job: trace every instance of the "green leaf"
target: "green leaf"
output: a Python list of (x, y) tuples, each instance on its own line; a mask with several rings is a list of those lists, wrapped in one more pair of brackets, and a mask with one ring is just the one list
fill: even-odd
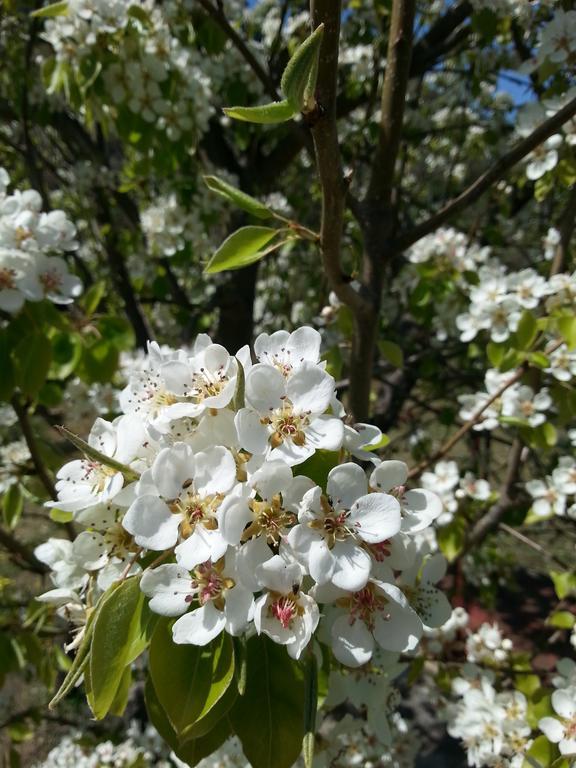
[(130, 666), (126, 666), (122, 674), (116, 695), (110, 707), (109, 714), (116, 716), (122, 716), (128, 703), (130, 691), (132, 683), (132, 671)]
[(493, 368), (499, 368), (501, 362), (502, 362), (506, 349), (506, 345), (499, 343), (491, 342), (488, 343), (486, 350), (488, 359)]
[(30, 16), (36, 18), (49, 18), (68, 15), (68, 7), (69, 5), (68, 0), (62, 0), (62, 1), (53, 3), (36, 10), (30, 13)]
[(567, 571), (550, 571), (550, 576), (553, 582), (556, 593), (559, 599), (563, 599), (569, 595), (576, 593), (576, 573), (571, 573)]
[(557, 324), (560, 333), (570, 350), (576, 349), (576, 315), (568, 315), (566, 316), (557, 317)]
[(269, 218), (273, 215), (269, 208), (264, 205), (254, 198), (215, 176), (204, 176), (203, 178), (205, 183), (209, 189), (219, 194), (232, 202), (237, 206), (243, 210), (258, 218)]
[(520, 319), (515, 334), (517, 345), (520, 350), (528, 350), (536, 339), (538, 332), (537, 321), (533, 314), (527, 310), (524, 310)]
[(548, 356), (541, 352), (531, 352), (528, 356), (528, 361), (531, 365), (539, 368), (544, 369), (550, 366), (550, 360)]
[(231, 734), (230, 723), (226, 717), (219, 721), (212, 731), (204, 736), (181, 743), (158, 699), (150, 675), (145, 683), (145, 704), (151, 722), (161, 736), (170, 746), (178, 757), (189, 766), (194, 766), (204, 758), (210, 755), (220, 747)]
[(437, 530), (437, 538), (440, 549), (450, 563), (456, 558), (462, 549), (465, 543), (466, 523), (461, 517), (456, 517), (448, 524), (442, 527)]
[(15, 363), (16, 377), (16, 383), (23, 393), (31, 397), (35, 397), (43, 386), (47, 376), (51, 360), (51, 346), (49, 340), (44, 334), (37, 332), (22, 337), (16, 346), (13, 355)]
[(551, 768), (552, 764), (558, 755), (558, 749), (555, 744), (550, 743), (544, 734), (536, 737), (526, 755), (523, 768), (538, 766), (542, 768)]
[(335, 451), (317, 450), (312, 456), (302, 463), (294, 467), (294, 475), (304, 475), (313, 480), (316, 484), (325, 489), (329, 472), (339, 463), (339, 452)]
[(113, 585), (101, 598), (88, 617), (83, 638), (77, 651), (71, 666), (67, 673), (65, 678), (57, 692), (49, 703), (49, 709), (54, 709), (58, 704), (76, 685), (88, 665), (92, 639), (94, 624), (104, 600), (106, 596), (116, 589), (117, 585)]
[(123, 474), (127, 482), (131, 482), (136, 480), (140, 477), (136, 472), (129, 467), (107, 456), (91, 446), (64, 426), (57, 426), (56, 429), (61, 434), (83, 453), (87, 458), (92, 459)]
[(261, 106), (251, 107), (236, 107), (224, 108), (224, 112), (227, 116), (240, 121), (261, 124), (275, 124), (285, 122), (293, 118), (297, 112), (287, 99), (280, 102), (275, 102)]
[(316, 84), (319, 56), (325, 27), (322, 23), (297, 49), (287, 64), (281, 79), (281, 88), (288, 101), (296, 111), (309, 112), (315, 107), (314, 93)]
[(254, 226), (248, 226), (239, 229), (227, 238), (212, 257), (203, 272), (212, 274), (227, 270), (242, 268), (259, 260), (269, 252), (264, 248), (278, 235), (280, 230), (268, 227)]
[(106, 281), (101, 280), (90, 286), (84, 294), (78, 301), (78, 302), (85, 313), (90, 316), (95, 312), (106, 292)]
[(576, 623), (576, 616), (568, 611), (558, 611), (552, 614), (551, 614), (547, 621), (550, 626), (563, 629), (572, 629)]
[(74, 517), (74, 513), (70, 512), (65, 512), (59, 509), (55, 508), (51, 508), (49, 514), (50, 519), (57, 523), (64, 523), (71, 522)]
[(140, 577), (131, 577), (115, 585), (115, 589), (105, 596), (94, 624), (92, 647), (90, 657), (90, 672), (93, 700), (93, 709), (96, 719), (102, 719), (109, 712), (117, 696), (125, 668), (137, 658), (144, 650), (148, 641), (146, 630), (149, 614), (143, 611), (145, 604), (144, 596), (140, 589)]
[(316, 720), (318, 701), (318, 673), (316, 657), (313, 652), (310, 652), (306, 661), (304, 672), (305, 680), (304, 725), (304, 735), (302, 747), (302, 751), (305, 768), (312, 768), (314, 755), (316, 727)]
[(383, 340), (378, 342), (378, 348), (385, 359), (396, 368), (402, 368), (404, 365), (404, 357), (403, 352), (400, 346), (392, 341)]
[(82, 338), (77, 334), (66, 332), (60, 332), (54, 335), (51, 340), (52, 350), (52, 358), (49, 373), (49, 378), (61, 380), (66, 379), (74, 370), (78, 364), (82, 356)]
[(301, 666), (289, 657), (284, 647), (275, 643), (264, 635), (250, 638), (247, 644), (247, 682), (245, 694), (238, 698), (229, 715), (233, 730), (240, 739), (244, 753), (253, 768), (291, 768), (301, 753), (304, 734), (304, 713), (305, 687)]
[(209, 714), (225, 694), (233, 679), (234, 673), (234, 655), (232, 639), (224, 632), (208, 646), (178, 645), (173, 642), (169, 622), (159, 621), (151, 641), (149, 657), (149, 669), (152, 682), (157, 698), (181, 744), (194, 735), (194, 726)]
[(23, 496), (21, 487), (19, 483), (12, 483), (3, 495), (2, 504), (3, 520), (5, 525), (12, 530), (16, 527), (21, 516), (23, 505)]

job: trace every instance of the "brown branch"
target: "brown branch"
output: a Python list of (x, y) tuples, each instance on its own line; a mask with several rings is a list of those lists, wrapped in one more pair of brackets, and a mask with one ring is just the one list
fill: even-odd
[(390, 203), (394, 182), (394, 173), (401, 139), (405, 104), (411, 64), (414, 19), (415, 15), (415, 0), (394, 0), (390, 24), (387, 54), (387, 60), (381, 99), (381, 114), (379, 142), (372, 168), (371, 178), (367, 197), (387, 207)]
[(561, 273), (568, 263), (570, 251), (570, 244), (576, 225), (576, 184), (571, 187), (567, 203), (560, 217), (558, 229), (560, 234), (560, 240), (551, 266), (550, 275)]
[(264, 68), (238, 33), (231, 25), (220, 7), (214, 6), (210, 0), (197, 0), (206, 12), (221, 28), (249, 65), (266, 90), (273, 100), (279, 101), (280, 97), (269, 74)]
[(576, 114), (576, 97), (539, 126), (528, 136), (519, 141), (506, 153), (502, 156), (486, 171), (475, 180), (468, 188), (425, 221), (418, 224), (410, 230), (402, 233), (395, 239), (394, 246), (396, 252), (404, 250), (451, 219), (474, 203), (512, 168), (557, 131)]
[(49, 572), (49, 568), (37, 559), (33, 552), (29, 550), (26, 546), (17, 540), (11, 533), (0, 527), (0, 545), (12, 555), (16, 563), (36, 573), (43, 575)]
[(480, 545), (488, 535), (492, 531), (498, 527), (507, 511), (513, 506), (512, 490), (517, 480), (522, 459), (523, 445), (522, 441), (516, 438), (509, 453), (506, 475), (500, 489), (498, 501), (490, 507), (488, 511), (476, 522), (466, 537), (466, 542), (460, 556), (466, 553), (474, 546)]
[(52, 479), (45, 465), (34, 434), (32, 428), (27, 407), (21, 403), (17, 396), (14, 396), (11, 402), (18, 419), (19, 425), (30, 453), (35, 470), (38, 476), (49, 496), (53, 500), (57, 500), (57, 493)]
[(429, 457), (410, 470), (408, 477), (411, 478), (419, 477), (424, 471), (437, 461), (447, 455), (452, 448), (477, 424), (483, 414), (506, 390), (520, 379), (525, 373), (527, 366), (522, 364), (511, 377), (498, 388), (495, 392), (474, 414), (471, 418), (467, 421), (435, 452)]
[(336, 119), (337, 76), (341, 9), (341, 0), (311, 0), (311, 12), (313, 27), (317, 28), (321, 23), (325, 25), (320, 57), (316, 93), (318, 107), (311, 121), (311, 128), (322, 195), (320, 238), (320, 249), (324, 268), (329, 284), (340, 300), (353, 308), (361, 308), (363, 303), (361, 297), (352, 287), (341, 266), (341, 248), (346, 190), (343, 177)]
[(511, 527), (504, 523), (499, 523), (499, 528), (539, 553), (564, 570), (571, 570), (572, 566), (565, 561), (550, 553), (542, 546), (519, 531)]

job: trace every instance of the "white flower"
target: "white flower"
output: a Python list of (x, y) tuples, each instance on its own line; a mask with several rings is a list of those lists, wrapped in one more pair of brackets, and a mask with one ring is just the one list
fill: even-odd
[(436, 494), (424, 488), (406, 490), (405, 485), (408, 478), (408, 468), (405, 462), (391, 460), (383, 461), (375, 468), (370, 476), (370, 486), (376, 490), (391, 494), (398, 500), (402, 513), (402, 519), (401, 528), (402, 532), (411, 534), (426, 529), (442, 512), (442, 501)]
[[(180, 566), (171, 564), (161, 565), (154, 569), (145, 571), (140, 582), (141, 590), (151, 599), (149, 605), (152, 611), (164, 616), (182, 616), (173, 624), (172, 632), (174, 643), (202, 645), (209, 643), (223, 630), (233, 635), (241, 634), (247, 627), (253, 610), (253, 595), (239, 583), (233, 566), (233, 552), (228, 563), (228, 556), (214, 563), (208, 561), (197, 565), (191, 573)], [(200, 606), (187, 613), (192, 601), (196, 601)]]
[(269, 459), (282, 459), (291, 466), (302, 463), (318, 449), (338, 450), (342, 444), (344, 431), (342, 420), (324, 414), (331, 402), (334, 391), (334, 379), (319, 367), (305, 362), (287, 380), (277, 368), (260, 363), (252, 367), (246, 377), (245, 397), (248, 407), (241, 409), (236, 416), (236, 424), (241, 445), (251, 453), (267, 454)]
[(231, 490), (236, 481), (236, 467), (232, 453), (222, 446), (216, 446), (194, 455), (190, 447), (183, 443), (176, 443), (172, 447), (161, 449), (150, 470), (143, 473), (136, 489), (137, 497), (124, 516), (122, 524), (134, 537), (137, 544), (152, 550), (163, 550), (172, 548), (182, 539), (176, 550), (177, 562), (184, 567), (190, 569), (208, 560), (217, 561), (224, 555), (227, 545), (218, 529), (216, 513), (225, 493)]
[(562, 755), (576, 755), (576, 686), (572, 686), (565, 689), (556, 690), (552, 695), (551, 701), (553, 709), (559, 717), (544, 717), (539, 722), (539, 728), (550, 742), (557, 744)]
[(254, 611), (254, 623), (258, 634), (264, 633), (277, 643), (285, 645), (290, 656), (297, 660), (308, 643), (319, 622), (319, 609), (314, 599), (300, 590), (302, 575), (301, 567), (295, 563), (287, 563), (280, 555), (276, 555), (257, 568), (257, 577), (262, 585), (267, 591), (256, 600)]
[(400, 506), (397, 500), (388, 494), (380, 493), (367, 494), (368, 486), (364, 471), (357, 464), (347, 463), (330, 470), (327, 482), (327, 496), (318, 486), (307, 492), (302, 501), (297, 525), (288, 533), (288, 541), (297, 557), (301, 557), (313, 579), (319, 584), (331, 583), (345, 590), (356, 591), (362, 589), (368, 581), (372, 566), (371, 549), (394, 536), (400, 529)]
[(533, 499), (532, 509), (535, 515), (539, 517), (547, 517), (553, 514), (563, 516), (565, 511), (566, 501), (566, 497), (556, 486), (554, 477), (549, 477), (545, 481), (537, 479), (526, 482), (526, 489)]
[(384, 650), (399, 652), (411, 651), (416, 647), (423, 631), (422, 622), (398, 587), (372, 578), (361, 591), (350, 593), (329, 584), (317, 585), (313, 590), (313, 595), (319, 603), (337, 603), (330, 617), (334, 618), (331, 629), (331, 639), (334, 655), (343, 664), (354, 667), (363, 665), (371, 659), (376, 643)]
[[(56, 488), (59, 500), (52, 502), (47, 502), (47, 506), (71, 512), (76, 512), (101, 503), (106, 503), (117, 497), (124, 485), (124, 476), (120, 471), (96, 460), (86, 458), (72, 461), (64, 465), (57, 474)], [(121, 416), (112, 423), (97, 417), (88, 439), (88, 444), (103, 454), (122, 464), (129, 465), (137, 456), (147, 439), (141, 423), (131, 416)]]
[(517, 387), (511, 387), (503, 393), (502, 400), (502, 416), (513, 417), (527, 421), (529, 426), (534, 427), (544, 423), (546, 419), (546, 413), (552, 406), (552, 399), (549, 394), (547, 388), (542, 388), (539, 392), (535, 394), (532, 388), (526, 385), (521, 385)]
[(305, 363), (318, 366), (320, 359), (320, 352), (321, 336), (315, 329), (304, 326), (291, 333), (284, 331), (277, 331), (270, 335), (263, 333), (258, 336), (254, 343), (254, 351), (258, 361), (272, 366), (278, 369), (284, 376), (289, 377)]

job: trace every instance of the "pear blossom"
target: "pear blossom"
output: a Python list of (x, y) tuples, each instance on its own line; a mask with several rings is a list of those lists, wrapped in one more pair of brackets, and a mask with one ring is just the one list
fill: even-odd
[(305, 362), (287, 379), (277, 368), (260, 363), (252, 367), (246, 376), (245, 392), (247, 407), (240, 409), (235, 418), (241, 445), (251, 453), (266, 454), (269, 459), (282, 459), (291, 466), (302, 463), (318, 449), (337, 450), (342, 446), (344, 430), (341, 420), (325, 413), (332, 399), (335, 384), (333, 378), (319, 367)]
[(159, 452), (151, 468), (142, 475), (136, 490), (136, 498), (127, 511), (122, 521), (124, 528), (133, 535), (138, 545), (155, 550), (165, 550), (176, 546), (176, 554), (179, 564), (189, 569), (210, 559), (217, 561), (224, 555), (227, 545), (218, 528), (216, 513), (225, 493), (231, 490), (236, 481), (236, 466), (232, 454), (223, 446), (215, 446), (208, 450), (194, 455), (190, 447), (184, 443), (176, 443)]
[(557, 717), (544, 717), (539, 722), (539, 727), (549, 741), (558, 745), (561, 755), (576, 755), (576, 685), (554, 691), (551, 698), (552, 707)]
[(327, 479), (326, 496), (318, 486), (304, 494), (298, 517), (298, 524), (293, 527), (287, 537), (289, 544), (301, 557), (313, 579), (319, 584), (330, 582), (344, 590), (357, 591), (363, 588), (369, 580), (372, 564), (371, 551), (398, 533), (401, 525), (399, 503), (393, 496), (383, 493), (368, 494), (368, 485), (364, 471), (357, 464), (345, 463), (331, 470)]
[(308, 644), (318, 624), (320, 616), (318, 606), (313, 598), (301, 591), (302, 571), (297, 563), (287, 563), (280, 555), (276, 555), (258, 567), (257, 576), (261, 584), (266, 590), (254, 603), (254, 625), (258, 634), (264, 633), (280, 644), (286, 645), (288, 653), (292, 658), (298, 659)]

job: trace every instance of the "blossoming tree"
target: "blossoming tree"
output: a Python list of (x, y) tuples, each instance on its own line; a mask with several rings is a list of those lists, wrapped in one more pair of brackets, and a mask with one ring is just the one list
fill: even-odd
[[(411, 766), (441, 752), (451, 765), (568, 768), (576, 758), (575, 602), (576, 438), (576, 275), (571, 244), (576, 221), (575, 86), (576, 12), (553, 0), (388, 1), (212, 0), (64, 0), (53, 5), (7, 3), (0, 19), (0, 116), (0, 364), (2, 501), (0, 594), (7, 597), (0, 626), (0, 684), (16, 699), (19, 675), (33, 671), (43, 694), (4, 713), (10, 764), (28, 759), (22, 741), (35, 721), (57, 719), (74, 701), (72, 724), (136, 718), (121, 740), (67, 734), (44, 765), (83, 764), (250, 765), (259, 768), (365, 765)], [(526, 591), (542, 596), (528, 626)]]

